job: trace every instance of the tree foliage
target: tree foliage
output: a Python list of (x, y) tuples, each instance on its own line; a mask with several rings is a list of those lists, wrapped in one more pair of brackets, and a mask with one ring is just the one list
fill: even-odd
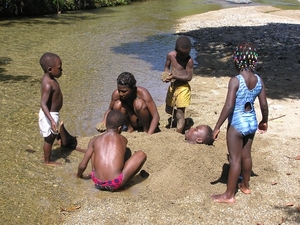
[(14, 17), (31, 16), (35, 16), (48, 14), (59, 13), (65, 11), (70, 11), (86, 9), (91, 9), (110, 6), (123, 5), (128, 4), (132, 1), (128, 0), (0, 0), (0, 17)]

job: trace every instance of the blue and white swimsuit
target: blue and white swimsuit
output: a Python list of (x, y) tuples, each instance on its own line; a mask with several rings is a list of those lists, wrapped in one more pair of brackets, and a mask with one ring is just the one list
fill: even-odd
[[(251, 90), (249, 90), (242, 75), (237, 75), (236, 77), (238, 78), (239, 82), (239, 87), (236, 93), (236, 97), (235, 106), (233, 111), (228, 117), (229, 125), (233, 126), (240, 133), (245, 136), (256, 132), (258, 125), (256, 115), (254, 108), (254, 102), (256, 98), (260, 93), (263, 87), (261, 81), (260, 77), (256, 74), (255, 75), (258, 79), (256, 86)], [(250, 106), (252, 108), (248, 111), (245, 111), (246, 104)]]

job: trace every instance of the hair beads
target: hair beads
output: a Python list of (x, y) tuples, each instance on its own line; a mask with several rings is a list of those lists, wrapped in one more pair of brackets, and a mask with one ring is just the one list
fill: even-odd
[(247, 70), (254, 71), (255, 67), (257, 63), (257, 59), (258, 55), (256, 52), (256, 48), (250, 43), (242, 43), (241, 45), (237, 46), (234, 52), (233, 56), (234, 62), (238, 70), (243, 70), (243, 69)]

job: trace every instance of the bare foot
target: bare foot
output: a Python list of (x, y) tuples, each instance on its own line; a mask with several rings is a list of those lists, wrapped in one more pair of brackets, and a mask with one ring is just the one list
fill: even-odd
[(215, 201), (219, 203), (231, 203), (229, 204), (235, 203), (235, 197), (229, 198), (227, 198), (225, 194), (221, 194), (217, 195), (211, 195), (211, 198)]
[(239, 185), (238, 183), (238, 188), (245, 194), (250, 194), (251, 192), (252, 191), (248, 188), (244, 187), (242, 183), (240, 183)]
[(63, 164), (59, 162), (47, 161), (49, 162), (44, 162), (42, 163), (46, 166), (59, 166)]

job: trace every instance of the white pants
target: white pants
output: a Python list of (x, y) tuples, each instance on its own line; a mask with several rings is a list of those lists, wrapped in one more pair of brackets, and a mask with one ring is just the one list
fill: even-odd
[[(39, 114), (39, 123), (40, 133), (43, 137), (47, 137), (52, 133), (56, 134), (56, 130), (54, 133), (51, 128), (51, 123), (44, 113), (42, 109), (40, 109)], [(59, 116), (59, 112), (50, 112), (50, 113), (52, 117), (56, 123), (56, 124), (58, 128)]]

